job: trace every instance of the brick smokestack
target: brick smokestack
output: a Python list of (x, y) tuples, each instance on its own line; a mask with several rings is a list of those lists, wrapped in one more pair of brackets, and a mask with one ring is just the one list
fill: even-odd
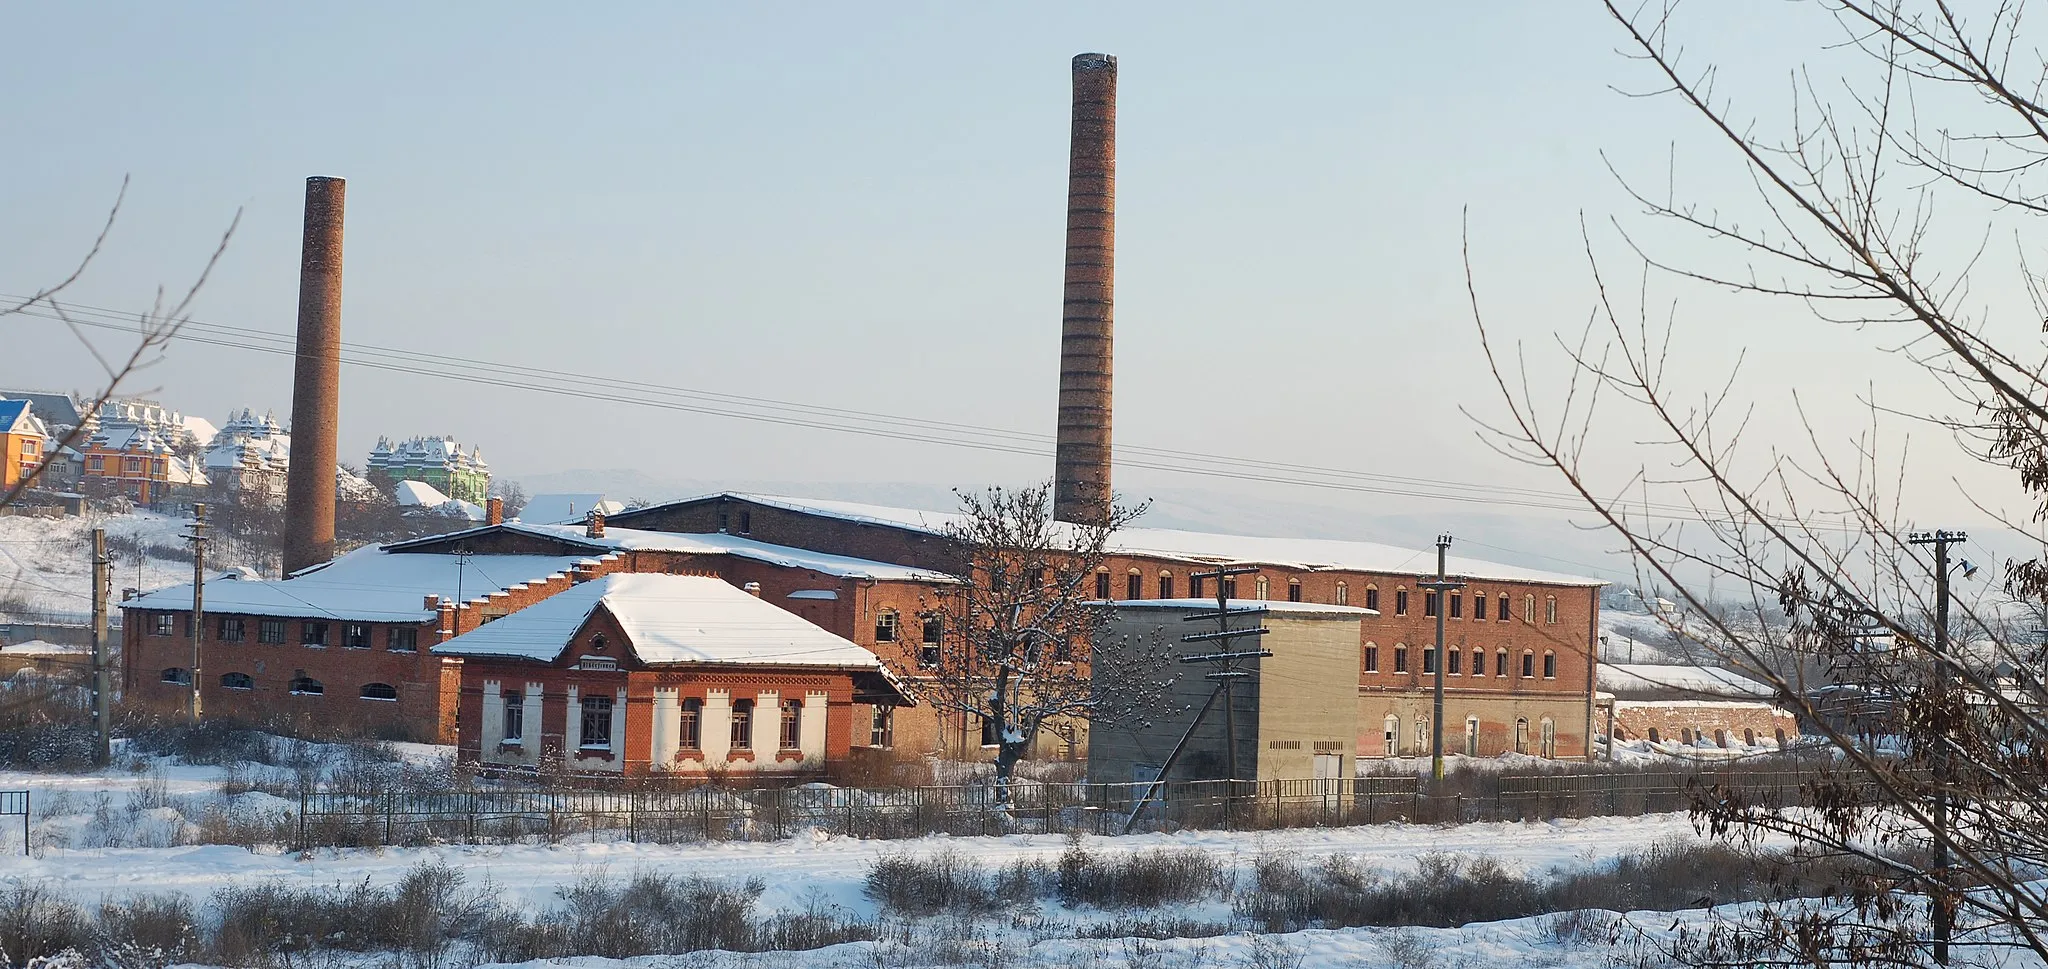
[(317, 176), (309, 178), (306, 185), (301, 273), (283, 559), (286, 575), (331, 560), (334, 552), (345, 183), (343, 179)]
[(1111, 443), (1113, 334), (1116, 60), (1111, 54), (1083, 53), (1072, 61), (1073, 92), (1058, 420), (1054, 484), (1054, 517), (1061, 521), (1088, 523), (1106, 520), (1111, 510)]

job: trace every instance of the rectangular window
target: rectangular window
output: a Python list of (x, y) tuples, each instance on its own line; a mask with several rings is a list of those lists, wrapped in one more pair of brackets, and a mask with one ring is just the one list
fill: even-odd
[(522, 692), (517, 691), (505, 691), (502, 695), (503, 708), (502, 723), (503, 727), (502, 736), (504, 741), (519, 741), (523, 739), (523, 723), (524, 717)]
[(1142, 587), (1142, 575), (1136, 572), (1132, 572), (1127, 575), (1127, 599), (1134, 600), (1139, 600), (1143, 598)]
[(1546, 597), (1546, 624), (1556, 624), (1559, 620), (1558, 605), (1555, 596)]
[(1423, 672), (1426, 674), (1435, 674), (1437, 662), (1436, 651), (1435, 647), (1425, 647), (1423, 651)]
[(1447, 654), (1448, 667), (1446, 671), (1448, 675), (1460, 675), (1462, 671), (1462, 652), (1453, 648)]
[(1379, 663), (1378, 648), (1374, 646), (1367, 646), (1364, 651), (1364, 667), (1366, 671), (1375, 673), (1379, 672)]
[(1162, 574), (1159, 579), (1159, 597), (1162, 599), (1170, 599), (1174, 598), (1174, 580), (1172, 575), (1168, 574)]
[(1106, 571), (1099, 571), (1095, 576), (1095, 598), (1099, 600), (1107, 600), (1111, 598), (1110, 577)]
[(218, 620), (218, 638), (221, 643), (239, 643), (244, 641), (244, 620), (240, 618), (223, 617)]
[(1486, 595), (1482, 593), (1474, 594), (1473, 620), (1478, 621), (1485, 621), (1488, 617), (1488, 600)]
[(387, 640), (387, 648), (393, 652), (415, 652), (417, 648), (417, 628), (408, 626), (394, 626), (389, 629)]
[(326, 646), (327, 627), (324, 622), (305, 621), (302, 625), (302, 644), (307, 646), (322, 647)]
[(1379, 590), (1374, 586), (1368, 586), (1365, 592), (1365, 603), (1364, 608), (1375, 611), (1379, 610)]
[(279, 619), (261, 619), (259, 623), (259, 642), (267, 644), (283, 644), (286, 640), (286, 625), (284, 621)]
[(877, 643), (888, 642), (894, 642), (898, 640), (899, 615), (894, 609), (884, 609), (876, 616), (875, 639)]
[(893, 707), (877, 705), (873, 708), (869, 746), (880, 748), (893, 748)]
[(1511, 606), (1509, 596), (1504, 594), (1498, 597), (1498, 607), (1496, 617), (1498, 621), (1509, 621), (1511, 618)]
[(123, 459), (123, 469), (125, 473), (134, 474), (139, 474), (142, 468), (141, 459), (133, 457), (129, 457)]
[(751, 533), (751, 511), (742, 510), (739, 515), (739, 534), (746, 535)]
[(176, 619), (172, 613), (158, 613), (153, 616), (154, 622), (153, 631), (156, 636), (171, 636), (176, 634)]
[(1203, 589), (1204, 585), (1204, 581), (1202, 577), (1198, 575), (1191, 575), (1189, 581), (1189, 595), (1193, 598), (1202, 598), (1204, 595)]
[(342, 628), (342, 646), (346, 648), (367, 649), (371, 647), (371, 636), (369, 624), (360, 623), (343, 623)]
[(691, 698), (683, 701), (680, 716), (680, 734), (679, 747), (688, 750), (701, 750), (702, 700)]
[(99, 456), (93, 456), (88, 458), (87, 465), (87, 471), (93, 473), (100, 473), (104, 471), (103, 458)]
[(1450, 609), (1449, 614), (1449, 618), (1462, 618), (1463, 612), (1462, 606), (1463, 602), (1463, 594), (1455, 591), (1450, 593), (1449, 602)]
[(1290, 582), (1288, 589), (1288, 600), (1292, 602), (1301, 602), (1303, 593), (1301, 584), (1297, 582)]
[(1521, 676), (1525, 678), (1533, 677), (1534, 663), (1534, 654), (1525, 652), (1522, 657)]
[(1409, 671), (1407, 649), (1401, 646), (1396, 646), (1393, 652), (1394, 673), (1405, 673)]
[(780, 712), (779, 737), (780, 750), (799, 750), (800, 745), (802, 705), (796, 700), (782, 701)]
[(1395, 594), (1395, 612), (1397, 616), (1407, 616), (1409, 609), (1409, 594), (1407, 590), (1397, 590)]
[(731, 714), (731, 724), (730, 747), (734, 750), (751, 750), (752, 731), (751, 724), (754, 703), (751, 699), (734, 701)]
[(1543, 661), (1543, 674), (1545, 678), (1556, 678), (1556, 656), (1552, 653), (1545, 653)]
[(1237, 579), (1234, 577), (1226, 577), (1221, 580), (1223, 594), (1226, 599), (1233, 599), (1238, 598), (1238, 592)]
[(928, 616), (923, 619), (919, 659), (920, 666), (937, 667), (940, 661), (943, 621), (938, 616)]
[(599, 694), (581, 697), (579, 701), (581, 714), (579, 745), (584, 748), (610, 748), (612, 741), (612, 720), (613, 696)]
[(984, 747), (998, 747), (998, 732), (996, 722), (993, 718), (981, 717), (980, 745)]
[(1440, 592), (1436, 590), (1427, 590), (1425, 593), (1424, 616), (1433, 617), (1437, 616), (1441, 607)]
[(1502, 677), (1508, 676), (1508, 656), (1507, 651), (1503, 650), (1496, 653), (1495, 676)]

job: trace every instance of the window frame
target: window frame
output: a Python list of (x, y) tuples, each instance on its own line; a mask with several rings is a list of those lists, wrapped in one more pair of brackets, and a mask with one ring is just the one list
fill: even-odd
[(1556, 625), (1559, 621), (1559, 610), (1557, 597), (1553, 595), (1547, 595), (1545, 601), (1545, 625)]
[(1402, 674), (1410, 672), (1408, 660), (1408, 649), (1406, 645), (1397, 643), (1393, 648), (1393, 673)]
[(1372, 611), (1377, 612), (1379, 608), (1379, 590), (1376, 584), (1368, 584), (1365, 588), (1365, 601), (1364, 608)]
[(1112, 599), (1112, 594), (1110, 575), (1107, 567), (1100, 567), (1095, 574), (1095, 599), (1102, 601), (1108, 601)]
[[(220, 686), (224, 689), (243, 691), (252, 691), (256, 688), (253, 677), (242, 671), (229, 671), (220, 676)], [(231, 684), (230, 678), (239, 678)]]
[(1368, 673), (1380, 673), (1378, 649), (1377, 644), (1368, 642), (1363, 649), (1363, 659), (1364, 671)]
[(797, 751), (801, 749), (802, 703), (797, 698), (782, 699), (778, 704), (778, 751)]
[(941, 662), (943, 633), (943, 618), (935, 614), (923, 616), (921, 622), (919, 649), (917, 662), (921, 668), (937, 668)]
[(1409, 612), (1409, 591), (1403, 587), (1398, 587), (1395, 591), (1395, 616), (1407, 616)]
[(1449, 599), (1449, 606), (1448, 619), (1463, 619), (1463, 594), (1459, 591), (1453, 590), (1448, 593)]
[(274, 619), (264, 618), (259, 620), (258, 639), (258, 644), (282, 645), (286, 644), (288, 636), (286, 621), (282, 619)]
[(1349, 592), (1348, 583), (1344, 580), (1338, 580), (1335, 585), (1334, 591), (1335, 605), (1349, 606)]
[(872, 709), (870, 727), (869, 747), (891, 750), (894, 746), (893, 735), (893, 719), (894, 707), (878, 703)]
[(370, 623), (342, 622), (341, 648), (368, 650), (372, 647), (373, 632)]
[(323, 621), (311, 620), (301, 620), (301, 645), (312, 648), (325, 648), (327, 623)]
[(692, 697), (683, 699), (679, 707), (678, 747), (682, 750), (702, 751), (703, 706), (703, 699)]
[(900, 641), (900, 612), (894, 608), (883, 608), (878, 611), (875, 617), (874, 634), (874, 641), (878, 643), (892, 643)]
[(1524, 650), (1522, 655), (1521, 670), (1521, 679), (1534, 678), (1534, 665), (1535, 655), (1532, 650)]
[[(416, 653), (418, 649), (418, 628), (404, 625), (395, 625), (388, 628), (386, 647), (388, 652), (401, 653)], [(398, 645), (402, 633), (405, 645)]]
[(304, 696), (325, 697), (324, 683), (301, 670), (296, 673), (288, 682), (288, 694), (295, 696)]
[(1474, 592), (1473, 597), (1474, 608), (1471, 619), (1476, 622), (1483, 622), (1487, 621), (1488, 596), (1483, 592)]
[(160, 683), (181, 686), (189, 687), (192, 681), (190, 669), (181, 667), (167, 667), (160, 672)]
[(243, 618), (236, 616), (221, 616), (217, 620), (216, 641), (223, 643), (243, 643), (246, 638), (245, 622)]
[(1442, 607), (1442, 590), (1426, 589), (1424, 593), (1424, 610), (1423, 614), (1425, 618), (1435, 618)]
[(1496, 621), (1505, 622), (1512, 621), (1512, 607), (1511, 596), (1502, 592), (1498, 597), (1498, 607), (1496, 613)]
[(522, 690), (501, 691), (500, 740), (504, 743), (523, 743), (524, 735), (524, 702), (525, 696)]
[(1543, 679), (1555, 679), (1557, 675), (1557, 669), (1556, 654), (1552, 651), (1546, 650), (1543, 654)]
[(1144, 599), (1143, 588), (1144, 575), (1137, 569), (1133, 568), (1127, 572), (1126, 585), (1127, 600), (1140, 600)]
[(732, 701), (730, 717), (730, 749), (734, 751), (752, 751), (752, 721), (756, 708), (756, 699), (741, 699)]
[(1159, 592), (1158, 599), (1173, 599), (1175, 590), (1175, 578), (1171, 570), (1162, 570), (1158, 578), (1158, 588)]
[(154, 614), (152, 629), (152, 634), (161, 637), (175, 636), (177, 625), (174, 612), (159, 612)]
[(1270, 601), (1270, 579), (1262, 573), (1254, 576), (1254, 596), (1257, 601)]
[(1503, 647), (1497, 650), (1494, 676), (1501, 678), (1509, 678), (1509, 651)]
[[(612, 715), (616, 698), (608, 692), (595, 692), (578, 696), (579, 719), (578, 750), (613, 750)], [(601, 734), (601, 740), (593, 742), (593, 736)]]
[(1452, 648), (1447, 651), (1446, 658), (1446, 676), (1462, 676), (1463, 656), (1463, 650)]
[[(399, 698), (398, 691), (395, 685), (380, 681), (375, 681), (362, 684), (359, 688), (358, 699), (376, 702), (397, 702)], [(369, 695), (372, 687), (381, 687), (391, 692), (390, 697)]]

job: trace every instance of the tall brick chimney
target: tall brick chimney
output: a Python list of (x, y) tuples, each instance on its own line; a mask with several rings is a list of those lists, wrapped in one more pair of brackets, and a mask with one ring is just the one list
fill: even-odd
[(334, 546), (345, 181), (317, 175), (306, 180), (301, 276), (284, 533), (283, 564), (286, 575), (331, 560)]
[(1116, 57), (1084, 52), (1072, 60), (1073, 92), (1058, 420), (1054, 484), (1054, 517), (1063, 522), (1092, 523), (1107, 519), (1111, 506), (1111, 424), (1112, 408)]

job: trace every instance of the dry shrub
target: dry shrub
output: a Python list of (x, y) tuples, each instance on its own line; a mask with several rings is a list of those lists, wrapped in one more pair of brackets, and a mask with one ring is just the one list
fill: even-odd
[(14, 882), (0, 889), (0, 965), (26, 965), (32, 960), (54, 956), (68, 950), (85, 951), (93, 942), (90, 924), (86, 914), (80, 907), (54, 893), (47, 884), (36, 882)]
[(1094, 855), (1078, 838), (1071, 840), (1058, 865), (1057, 896), (1066, 906), (1089, 905), (1106, 909), (1150, 908), (1168, 904), (1192, 902), (1209, 896), (1224, 886), (1223, 867), (1209, 854), (1194, 848), (1158, 849), (1111, 856)]

